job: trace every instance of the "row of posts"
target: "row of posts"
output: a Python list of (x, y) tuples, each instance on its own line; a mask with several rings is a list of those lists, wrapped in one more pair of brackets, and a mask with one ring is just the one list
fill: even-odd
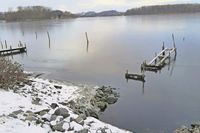
[[(19, 41), (18, 47), (23, 47), (23, 45), (21, 41)], [(5, 39), (5, 49), (8, 49), (7, 41)], [(1, 48), (4, 49), (4, 46), (2, 40), (1, 43)], [(25, 46), (26, 48), (26, 43)], [(12, 47), (11, 45), (10, 48)]]

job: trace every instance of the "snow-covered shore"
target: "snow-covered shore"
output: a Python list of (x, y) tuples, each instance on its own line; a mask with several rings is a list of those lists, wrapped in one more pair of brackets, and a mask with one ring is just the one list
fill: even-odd
[(87, 132), (96, 133), (129, 133), (129, 131), (123, 130), (106, 123), (102, 122), (97, 119), (98, 115), (98, 112), (102, 111), (110, 104), (114, 104), (117, 100), (117, 93), (111, 88), (101, 87), (103, 88), (86, 86), (84, 85), (80, 86), (76, 86), (72, 84), (60, 83), (53, 81), (45, 80), (37, 78), (30, 78), (29, 82), (24, 83), (20, 84), (12, 90), (8, 91), (0, 90), (0, 133), (22, 133), (31, 132), (35, 133), (60, 132), (68, 132), (89, 133)]

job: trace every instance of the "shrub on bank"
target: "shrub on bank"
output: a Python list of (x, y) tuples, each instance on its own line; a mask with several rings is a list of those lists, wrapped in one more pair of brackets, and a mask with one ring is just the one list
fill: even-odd
[(26, 77), (27, 77), (26, 74), (23, 73), (23, 69), (21, 65), (20, 64), (16, 62), (12, 62), (9, 58), (0, 57), (0, 88), (3, 89), (7, 90), (9, 89), (13, 89), (15, 85), (20, 84), (20, 83), (25, 81)]

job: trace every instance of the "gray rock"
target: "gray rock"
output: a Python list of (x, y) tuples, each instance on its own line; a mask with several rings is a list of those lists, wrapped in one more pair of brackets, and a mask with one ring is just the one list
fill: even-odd
[(72, 100), (70, 101), (66, 104), (71, 106), (69, 107), (72, 107), (76, 105), (76, 103)]
[(87, 118), (85, 114), (80, 114), (79, 116), (84, 120), (88, 119)]
[(11, 112), (16, 115), (17, 115), (24, 112), (24, 111), (20, 109), (20, 110), (15, 111)]
[(31, 111), (29, 110), (25, 112), (27, 113), (23, 115), (29, 116), (32, 115), (36, 115)]
[(44, 109), (42, 110), (34, 113), (39, 115), (42, 116), (48, 113), (50, 109)]
[(51, 125), (52, 130), (54, 131), (65, 132), (65, 128), (64, 130), (63, 127), (64, 122), (61, 122), (55, 125)]
[(76, 119), (74, 119), (75, 122), (83, 126), (84, 124), (84, 118), (83, 120), (82, 116), (79, 115)]
[(56, 120), (57, 116), (58, 115), (51, 115), (50, 121), (52, 121)]
[(174, 131), (174, 133), (191, 133), (189, 129), (190, 128), (185, 127), (187, 126), (182, 126), (181, 128)]
[(53, 103), (50, 105), (52, 109), (56, 109), (54, 108), (58, 107), (58, 104), (54, 103)]
[(38, 119), (34, 116), (30, 115), (32, 116), (28, 116), (24, 119), (31, 122), (33, 121), (37, 121)]
[(7, 116), (14, 118), (18, 118), (16, 114), (15, 114), (12, 113)]
[(41, 119), (45, 122), (49, 122), (49, 119), (48, 119), (44, 117), (44, 118)]
[(43, 124), (45, 122), (42, 121), (43, 119), (42, 120), (38, 119), (36, 120), (36, 124)]
[(107, 97), (107, 103), (109, 104), (113, 104), (117, 102), (118, 98), (113, 95), (111, 95)]
[(67, 131), (73, 131), (74, 129), (74, 127), (69, 127)]
[(86, 112), (86, 115), (89, 116), (93, 117), (98, 119), (99, 117), (98, 116), (98, 112), (95, 111), (95, 110), (88, 108)]
[(32, 104), (39, 105), (40, 105), (40, 103), (41, 99), (39, 98), (34, 98), (36, 99), (32, 99)]
[(87, 129), (82, 129), (82, 130), (75, 132), (78, 133), (89, 133), (89, 130)]
[(200, 133), (200, 129), (198, 128), (194, 128), (193, 131), (193, 133)]
[(105, 111), (106, 107), (107, 109), (107, 103), (105, 102), (97, 102), (96, 105), (99, 109), (100, 107), (100, 109), (102, 112)]
[(191, 127), (194, 128), (200, 128), (200, 123), (195, 123), (191, 124)]
[(53, 86), (57, 89), (62, 89), (62, 86), (55, 85)]
[(70, 116), (70, 115), (67, 109), (63, 108), (58, 108), (54, 113), (54, 115), (61, 116), (63, 116), (65, 118)]
[(69, 104), (65, 102), (60, 102), (58, 103), (64, 106), (67, 106)]

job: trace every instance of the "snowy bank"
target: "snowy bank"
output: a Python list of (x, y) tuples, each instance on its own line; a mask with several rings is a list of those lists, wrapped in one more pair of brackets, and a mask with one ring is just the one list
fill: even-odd
[(104, 110), (108, 105), (116, 102), (118, 95), (113, 88), (107, 87), (94, 87), (82, 85), (76, 86), (72, 84), (60, 83), (53, 81), (45, 80), (37, 78), (31, 78), (28, 82), (19, 84), (18, 86), (9, 91), (0, 90), (0, 132), (12, 133), (39, 132), (37, 133), (58, 132), (68, 132), (89, 133), (87, 132), (96, 133), (129, 133), (129, 131), (123, 130), (113, 126), (100, 121), (94, 117), (98, 117), (98, 113)]

